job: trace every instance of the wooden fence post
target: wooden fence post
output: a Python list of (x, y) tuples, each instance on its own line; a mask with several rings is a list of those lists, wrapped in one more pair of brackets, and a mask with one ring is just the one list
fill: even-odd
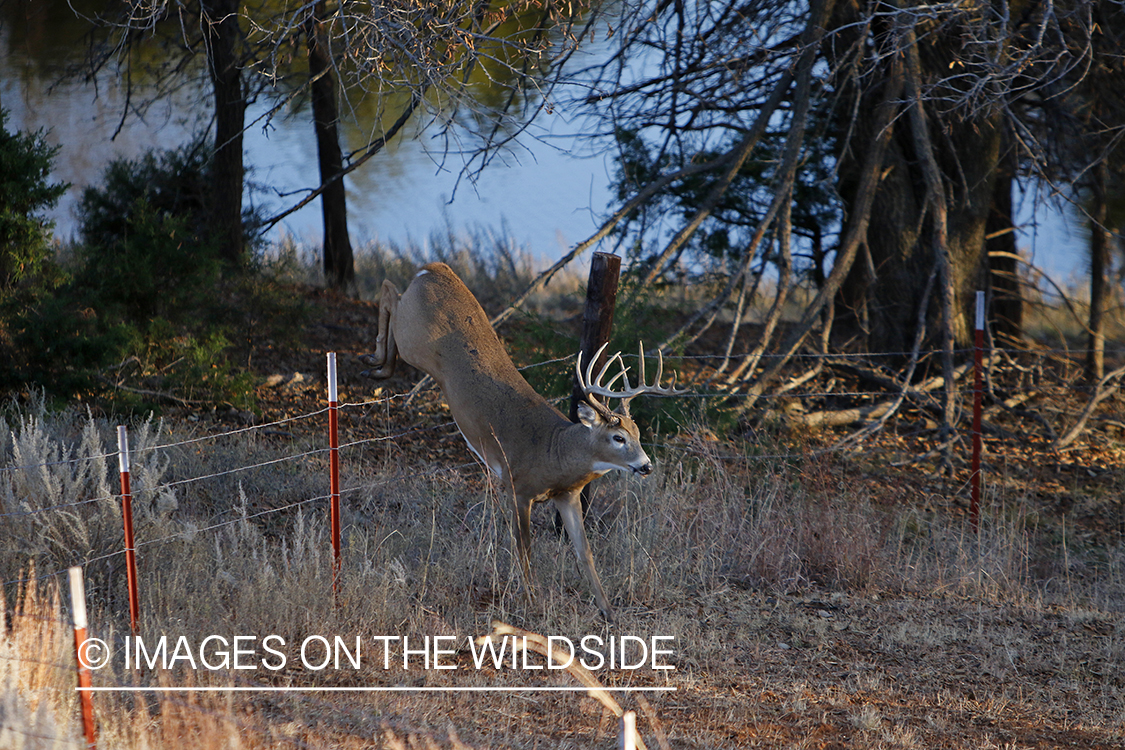
[[(620, 273), (621, 257), (616, 255), (596, 251), (593, 256), (588, 283), (580, 345), (583, 365), (588, 365), (601, 347), (609, 341), (613, 320)], [(569, 416), (572, 422), (578, 422), (578, 404), (585, 398), (576, 376), (573, 382)], [(589, 494), (591, 483), (582, 489), (582, 508), (584, 516), (589, 506)], [(595, 371), (605, 363), (605, 353), (594, 363)]]

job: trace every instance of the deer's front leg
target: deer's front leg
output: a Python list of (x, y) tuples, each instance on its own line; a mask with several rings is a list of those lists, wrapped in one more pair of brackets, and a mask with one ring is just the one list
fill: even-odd
[(601, 612), (607, 622), (613, 622), (613, 612), (601, 584), (584, 530), (580, 492), (575, 491), (553, 498), (555, 507), (562, 519), (575, 551), (579, 565), (592, 589)]
[(525, 591), (530, 602), (534, 604), (536, 591), (536, 582), (531, 573), (529, 558), (531, 539), (531, 516), (532, 498), (517, 496), (514, 498), (513, 519), (513, 533), (517, 557), (523, 577)]

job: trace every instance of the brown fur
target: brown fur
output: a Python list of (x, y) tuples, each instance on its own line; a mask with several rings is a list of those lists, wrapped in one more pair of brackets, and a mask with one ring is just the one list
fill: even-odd
[(373, 377), (392, 376), (397, 357), (429, 374), (441, 388), (456, 423), (473, 451), (514, 492), (514, 531), (518, 558), (530, 593), (533, 587), (529, 563), (530, 509), (535, 501), (550, 499), (562, 517), (580, 565), (606, 620), (612, 620), (612, 609), (600, 582), (582, 524), (580, 493), (585, 484), (615, 467), (647, 475), (653, 467), (641, 446), (637, 426), (628, 416), (582, 404), (579, 423), (573, 423), (533, 390), (514, 365), (474, 296), (447, 265), (437, 262), (424, 267), (402, 295), (388, 280), (383, 285), (376, 352), (363, 360), (375, 366)]

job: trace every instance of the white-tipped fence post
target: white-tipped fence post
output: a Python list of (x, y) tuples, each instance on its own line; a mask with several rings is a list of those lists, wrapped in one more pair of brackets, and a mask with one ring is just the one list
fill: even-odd
[(970, 510), (970, 523), (975, 532), (979, 527), (981, 473), (980, 468), (982, 443), (981, 438), (982, 414), (984, 325), (985, 319), (985, 293), (979, 290), (976, 294), (976, 318), (974, 346), (974, 399), (972, 433), (971, 493)]
[(132, 502), (130, 480), (130, 464), (127, 428), (123, 426), (118, 426), (119, 465), (121, 482), (122, 510), (124, 529), (125, 553), (131, 630), (135, 635), (138, 631), (139, 611), (139, 603), (132, 508)]
[(340, 569), (340, 534), (339, 479), (338, 400), (336, 354), (330, 351), (327, 355), (329, 412), (330, 472), (330, 523), (333, 552), (333, 579), (332, 583), (334, 597), (338, 595), (338, 581)]
[(77, 666), (77, 682), (83, 722), (83, 729), (87, 747), (91, 749), (96, 747), (95, 723), (93, 714), (91, 673), (84, 649), (87, 644), (87, 614), (82, 569), (77, 566), (69, 568), (69, 581), (75, 641), (75, 650)]
[(636, 750), (637, 746), (636, 721), (636, 715), (634, 711), (627, 711), (623, 713), (620, 722), (620, 750)]

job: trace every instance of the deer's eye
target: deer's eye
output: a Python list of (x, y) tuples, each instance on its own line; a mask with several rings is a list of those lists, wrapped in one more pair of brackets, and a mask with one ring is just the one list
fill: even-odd
[(626, 439), (620, 435), (614, 435), (613, 440), (617, 443), (622, 445), (626, 443)]

